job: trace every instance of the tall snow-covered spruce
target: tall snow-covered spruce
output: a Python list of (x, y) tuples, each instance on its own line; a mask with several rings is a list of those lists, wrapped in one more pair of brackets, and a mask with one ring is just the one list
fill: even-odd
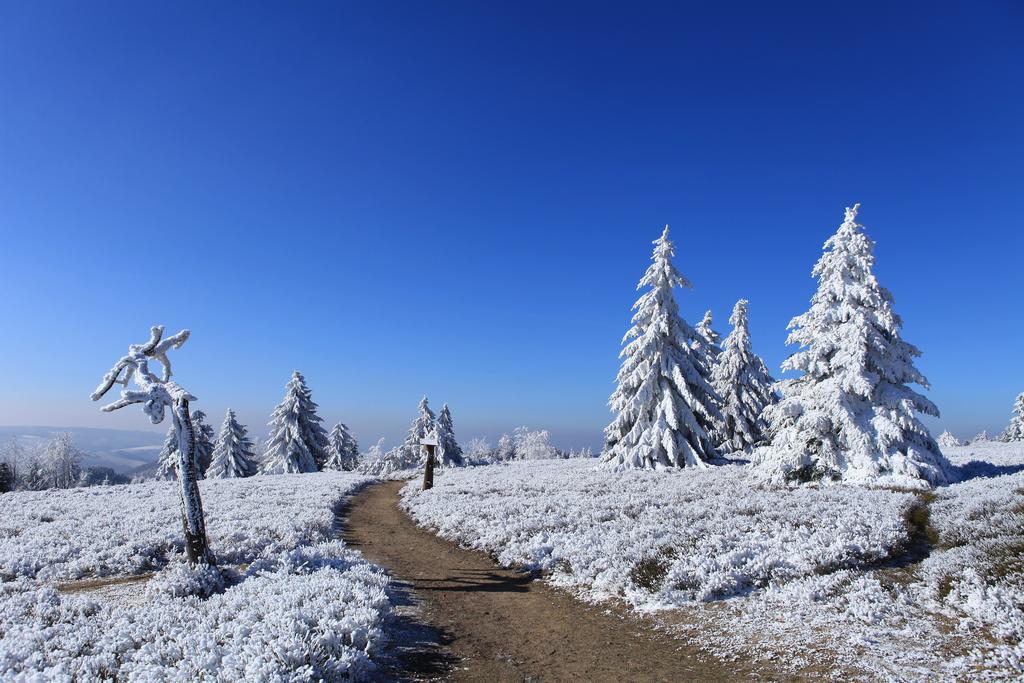
[(1002, 440), (1007, 442), (1024, 441), (1024, 392), (1017, 396), (1012, 412), (1012, 416), (1008, 425), (1001, 436)]
[(655, 469), (702, 466), (717, 455), (712, 438), (715, 427), (722, 419), (714, 390), (702, 374), (703, 364), (694, 346), (698, 341), (697, 332), (680, 317), (673, 287), (693, 287), (673, 265), (674, 249), (667, 226), (656, 241), (651, 263), (636, 289), (649, 288), (633, 306), (632, 326), (623, 338), (622, 365), (617, 377), (617, 386), (608, 403), (617, 416), (605, 430), (606, 447), (601, 459), (604, 466), (617, 469), (648, 468)]
[(746, 450), (765, 441), (767, 436), (767, 425), (763, 418), (764, 409), (777, 401), (778, 397), (773, 388), (774, 380), (768, 372), (762, 359), (752, 351), (747, 310), (748, 300), (741, 299), (735, 305), (729, 321), (733, 328), (722, 345), (722, 351), (717, 357), (712, 374), (712, 383), (722, 400), (722, 411), (724, 418), (723, 442), (721, 448), (735, 451)]
[(322, 468), (328, 457), (329, 438), (321, 424), (321, 419), (317, 414), (317, 404), (312, 401), (311, 394), (301, 373), (296, 370), (287, 385), (285, 397), (275, 409), (269, 424), (271, 430), (267, 442), (261, 472), (267, 474), (314, 472)]
[(839, 479), (854, 483), (918, 487), (946, 483), (948, 463), (916, 412), (938, 417), (939, 411), (932, 402), (906, 385), (917, 384), (928, 389), (928, 381), (913, 364), (920, 351), (900, 337), (902, 320), (893, 310), (893, 295), (879, 284), (873, 272), (874, 244), (856, 221), (859, 204), (847, 209), (844, 222), (824, 246), (825, 252), (812, 271), (820, 283), (807, 312), (791, 320), (788, 344), (802, 347), (783, 363), (783, 371), (800, 371), (803, 376), (781, 382), (783, 399), (765, 412), (774, 439), (763, 460), (778, 475), (790, 480)]
[(354, 470), (358, 464), (359, 456), (358, 443), (345, 423), (338, 422), (332, 429), (329, 438), (328, 458), (323, 469), (343, 471)]
[(445, 402), (437, 419), (436, 426), (436, 432), (438, 440), (437, 453), (437, 467), (461, 466), (464, 464), (463, 452), (455, 438), (453, 423), (449, 407)]
[(206, 416), (204, 412), (200, 410), (192, 411), (192, 421), (195, 432), (195, 436), (196, 464), (199, 477), (203, 478), (211, 463), (214, 444), (214, 428), (206, 422)]
[(257, 468), (255, 461), (254, 447), (247, 435), (247, 429), (239, 423), (233, 410), (228, 409), (212, 452), (211, 462), (206, 474), (207, 478), (237, 478), (248, 477), (256, 474)]

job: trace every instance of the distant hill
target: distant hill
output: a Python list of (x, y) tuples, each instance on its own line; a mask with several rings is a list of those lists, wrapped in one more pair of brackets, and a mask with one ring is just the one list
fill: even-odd
[(155, 465), (164, 437), (164, 432), (76, 427), (23, 426), (0, 426), (0, 444), (4, 444), (14, 435), (25, 447), (32, 447), (48, 440), (60, 432), (71, 432), (75, 445), (84, 453), (83, 466), (107, 466), (120, 473), (128, 473)]

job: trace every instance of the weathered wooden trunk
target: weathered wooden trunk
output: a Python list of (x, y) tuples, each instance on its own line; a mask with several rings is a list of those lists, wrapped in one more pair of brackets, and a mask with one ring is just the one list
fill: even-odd
[(195, 459), (195, 435), (189, 412), (188, 399), (177, 399), (174, 405), (174, 420), (179, 442), (177, 465), (181, 508), (186, 553), (190, 564), (214, 564), (214, 559), (209, 549), (205, 527), (203, 508), (197, 481), (198, 477)]

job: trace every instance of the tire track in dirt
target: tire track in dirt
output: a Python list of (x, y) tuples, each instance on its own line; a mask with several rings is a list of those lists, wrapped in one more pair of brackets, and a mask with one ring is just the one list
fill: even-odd
[(503, 681), (731, 681), (741, 679), (779, 679), (739, 662), (722, 662), (690, 645), (651, 628), (618, 610), (584, 604), (562, 591), (547, 586), (529, 573), (501, 568), (483, 553), (467, 550), (419, 528), (398, 506), (398, 492), (405, 482), (386, 482), (368, 487), (348, 500), (344, 540), (371, 561), (385, 567), (394, 579), (399, 612), (400, 653), (391, 676), (404, 680)]

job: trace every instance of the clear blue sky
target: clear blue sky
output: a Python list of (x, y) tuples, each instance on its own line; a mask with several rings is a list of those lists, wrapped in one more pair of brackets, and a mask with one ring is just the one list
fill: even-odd
[(175, 356), (177, 375), (218, 423), (230, 404), (260, 433), (293, 368), (304, 371), (327, 420), (346, 419), (363, 443), (403, 434), (422, 394), (451, 403), (459, 436), (496, 435), (519, 424), (548, 428), (563, 446), (598, 445), (635, 289), (663, 223), (672, 224), (680, 268), (697, 287), (680, 295), (681, 311), (693, 323), (710, 307), (723, 334), (733, 301), (749, 298), (755, 346), (773, 369), (787, 356), (785, 326), (813, 294), (812, 266), (848, 204), (862, 202), (861, 218), (877, 243), (877, 276), (894, 293), (907, 338), (926, 353), (920, 361), (946, 425), (964, 435), (1005, 425), (1014, 396), (1024, 388), (1021, 191), (1024, 187), (1024, 5), (1010, 1), (956, 3), (644, 3), (334, 2), (224, 3), (0, 2), (0, 423), (147, 427), (141, 410), (102, 415), (87, 396), (109, 366), (154, 323), (191, 328), (194, 338)]

